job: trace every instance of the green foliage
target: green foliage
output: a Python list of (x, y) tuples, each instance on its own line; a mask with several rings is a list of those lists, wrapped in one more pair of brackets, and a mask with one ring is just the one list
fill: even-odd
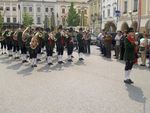
[(2, 14), (1, 16), (1, 11), (0, 14), (0, 30), (3, 26), (4, 20)]
[(78, 26), (80, 22), (80, 17), (78, 13), (77, 14), (75, 7), (74, 9), (74, 5), (73, 2), (72, 2), (70, 7), (67, 20), (68, 26)]
[(26, 12), (24, 12), (23, 17), (23, 24), (25, 27), (29, 26), (33, 24), (33, 20), (32, 16), (31, 16)]

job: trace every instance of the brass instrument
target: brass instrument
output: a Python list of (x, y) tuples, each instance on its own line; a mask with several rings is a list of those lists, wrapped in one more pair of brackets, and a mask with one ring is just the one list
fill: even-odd
[(18, 31), (15, 31), (13, 35), (13, 40), (17, 41), (17, 35)]
[(22, 41), (25, 42), (26, 42), (27, 38), (27, 34), (29, 29), (31, 28), (29, 27), (28, 27), (23, 31), (22, 36)]
[(4, 31), (0, 37), (0, 41), (3, 41), (5, 39), (4, 34), (5, 33)]
[(47, 35), (49, 35), (49, 39), (48, 37), (49, 41), (50, 39), (56, 41), (55, 34), (56, 33), (52, 32)]
[(30, 43), (30, 47), (33, 49), (34, 49), (39, 45), (39, 41), (38, 38), (40, 34), (40, 32), (37, 32), (32, 38)]

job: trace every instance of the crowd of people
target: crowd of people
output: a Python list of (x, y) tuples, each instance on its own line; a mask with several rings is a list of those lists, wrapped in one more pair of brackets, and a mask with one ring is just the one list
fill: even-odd
[(145, 32), (142, 33), (136, 32), (135, 33), (133, 28), (130, 28), (126, 30), (122, 32), (123, 31), (117, 31), (117, 33), (115, 37), (108, 33), (103, 30), (98, 36), (99, 41), (100, 39), (100, 47), (101, 53), (102, 53), (104, 57), (111, 58), (111, 52), (113, 48), (115, 52), (114, 57), (115, 55), (115, 59), (122, 60), (126, 61), (125, 62), (125, 78), (124, 82), (128, 84), (132, 84), (134, 82), (130, 79), (130, 75), (133, 65), (136, 64), (138, 65), (139, 63), (139, 58), (141, 58), (141, 62), (140, 66), (146, 66), (147, 55), (149, 59), (149, 66), (148, 66), (150, 69), (150, 40), (148, 34)]
[[(83, 55), (85, 53), (90, 54), (90, 35), (89, 31), (85, 31), (81, 28), (80, 27), (79, 32), (74, 31), (73, 28), (65, 29), (60, 25), (57, 30), (52, 29), (48, 28), (44, 29), (39, 27), (35, 28), (30, 27), (14, 29), (12, 28), (7, 28), (0, 31), (1, 55), (6, 54), (9, 56), (7, 57), (12, 57), (15, 59), (19, 59), (19, 57), (22, 61), (22, 63), (30, 62), (32, 67), (37, 67), (37, 62), (41, 60), (41, 55), (44, 51), (45, 52), (47, 57), (46, 56), (47, 64), (49, 65), (53, 65), (52, 59), (54, 51), (55, 52), (57, 52), (57, 59), (59, 64), (64, 64), (63, 59), (64, 51), (66, 50), (68, 57), (67, 61), (69, 62), (73, 62), (72, 57), (73, 59), (73, 53), (75, 49), (78, 50), (79, 57), (79, 61), (83, 61), (84, 60)], [(26, 60), (28, 59), (28, 56), (30, 60)], [(56, 50), (56, 51), (53, 50), (57, 49)]]

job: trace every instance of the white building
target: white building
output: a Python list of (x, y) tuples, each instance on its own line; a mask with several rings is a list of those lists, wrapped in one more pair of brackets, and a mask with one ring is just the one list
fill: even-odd
[[(55, 26), (59, 25), (60, 24), (67, 25), (66, 21), (68, 13), (68, 12), (71, 2), (74, 2), (74, 5), (77, 11), (78, 12), (80, 13), (81, 8), (84, 7), (85, 14), (84, 21), (85, 19), (87, 26), (89, 22), (88, 16), (89, 16), (88, 6), (84, 1), (86, 0), (79, 0), (81, 1), (75, 0), (0, 0), (0, 13), (1, 11), (4, 18), (4, 22), (7, 23), (17, 23), (22, 24), (23, 20), (23, 16), (24, 12), (26, 12), (30, 14), (33, 18), (33, 25), (35, 26), (39, 26), (43, 27), (44, 25), (45, 16), (46, 18), (47, 16), (50, 23), (51, 25), (52, 20), (55, 24)], [(52, 14), (54, 15), (54, 19), (53, 20), (52, 18)]]
[(101, 8), (102, 12), (102, 29), (104, 29), (104, 28), (108, 30), (106, 31), (116, 31), (117, 27), (116, 29), (117, 22), (117, 18), (115, 16), (115, 12), (117, 9), (117, 0), (102, 0), (102, 10)]

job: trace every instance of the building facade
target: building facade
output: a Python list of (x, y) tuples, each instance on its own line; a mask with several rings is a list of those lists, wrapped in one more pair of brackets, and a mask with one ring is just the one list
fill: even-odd
[(89, 10), (90, 8), (89, 15), (90, 23), (90, 27), (93, 31), (94, 32), (97, 34), (100, 32), (102, 24), (102, 20), (101, 9), (101, 0), (90, 0), (88, 1), (89, 5)]
[[(82, 1), (83, 0), (78, 1), (74, 0), (70, 1), (72, 0), (0, 0), (0, 11), (2, 15), (4, 18), (4, 22), (7, 23), (17, 23), (22, 24), (23, 22), (23, 18), (24, 12), (26, 12), (33, 17), (33, 26), (37, 26), (44, 27), (45, 25), (50, 26), (57, 26), (61, 24), (62, 25), (67, 26), (67, 21), (66, 21), (68, 14), (69, 9), (72, 1), (73, 3), (74, 1), (74, 6), (76, 9), (76, 10), (81, 16), (81, 20), (83, 20), (83, 22), (80, 22), (80, 25), (85, 26), (89, 26), (89, 9), (87, 3)], [(82, 16), (80, 12), (82, 11), (80, 10), (84, 11), (84, 16)]]
[(135, 31), (139, 31), (141, 32), (145, 31), (150, 34), (150, 0), (119, 0), (119, 9), (121, 12), (121, 17), (119, 18), (118, 29), (123, 30), (124, 30), (128, 27), (133, 27)]
[(118, 19), (115, 15), (115, 13), (118, 8), (118, 1), (116, 0), (101, 0), (102, 5), (101, 8), (102, 13), (101, 11), (102, 15), (102, 29), (106, 29), (104, 30), (111, 32), (115, 32), (117, 28), (118, 20)]

